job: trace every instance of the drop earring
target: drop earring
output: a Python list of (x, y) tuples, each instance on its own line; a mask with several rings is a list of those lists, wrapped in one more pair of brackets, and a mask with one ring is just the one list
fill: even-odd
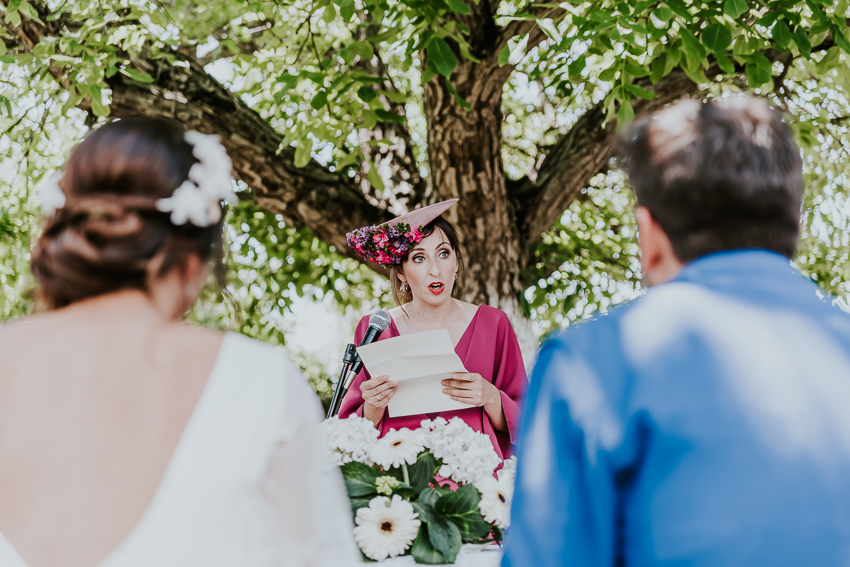
[(403, 282), (400, 287), (400, 291), (401, 290), (403, 294), (405, 294), (409, 293), (410, 289), (408, 284), (407, 282)]

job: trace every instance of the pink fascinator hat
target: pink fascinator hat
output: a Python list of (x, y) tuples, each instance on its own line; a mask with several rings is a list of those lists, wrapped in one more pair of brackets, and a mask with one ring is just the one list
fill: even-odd
[(412, 246), (422, 240), (424, 236), (419, 230), (422, 226), (427, 225), (455, 204), (459, 199), (452, 199), (414, 210), (381, 225), (364, 227), (346, 234), (348, 246), (354, 249), (367, 260), (388, 267), (401, 264), (404, 258)]

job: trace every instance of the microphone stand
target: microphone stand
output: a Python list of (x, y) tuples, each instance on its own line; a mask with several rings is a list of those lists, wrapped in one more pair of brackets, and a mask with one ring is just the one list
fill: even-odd
[(328, 410), (327, 419), (335, 416), (339, 411), (342, 399), (347, 392), (347, 388), (345, 384), (347, 381), (349, 372), (352, 366), (357, 359), (356, 346), (350, 343), (346, 347), (342, 361), (343, 365), (336, 387), (335, 392)]

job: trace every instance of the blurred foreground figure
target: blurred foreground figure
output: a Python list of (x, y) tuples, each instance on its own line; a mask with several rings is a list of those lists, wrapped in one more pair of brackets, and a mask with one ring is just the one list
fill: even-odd
[(637, 215), (645, 281), (654, 287), (643, 298), (549, 340), (541, 351), (525, 405), (512, 529), (503, 566), (655, 566), (850, 565), (850, 317), (820, 297), (819, 289), (789, 265), (797, 243), (802, 188), (801, 161), (790, 132), (778, 113), (756, 98), (738, 97), (722, 102), (681, 102), (634, 126), (622, 140), (619, 156), (638, 197)]
[(128, 118), (99, 127), (73, 152), (61, 176), (40, 185), (46, 224), (32, 251), (32, 266), (45, 312), (0, 328), (0, 567), (206, 567), (339, 566), (361, 561), (352, 534), (350, 510), (339, 473), (324, 462), (316, 432), (322, 410), (309, 385), (283, 354), (267, 345), (233, 333), (222, 334), (186, 325), (180, 319), (196, 302), (212, 264), (222, 271), (222, 200), (232, 199), (230, 159), (216, 137), (185, 131), (174, 123)]

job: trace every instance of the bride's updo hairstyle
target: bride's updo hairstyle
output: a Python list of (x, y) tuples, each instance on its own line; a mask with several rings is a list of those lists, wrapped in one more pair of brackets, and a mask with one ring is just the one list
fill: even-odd
[(92, 132), (73, 152), (66, 164), (60, 186), (65, 196), (65, 205), (49, 217), (32, 253), (32, 270), (40, 285), (36, 298), (48, 308), (60, 308), (81, 300), (120, 290), (135, 289), (146, 291), (148, 281), (164, 275), (174, 268), (182, 269), (190, 255), (195, 254), (203, 261), (215, 260), (215, 274), (220, 285), (225, 277), (222, 250), (222, 220), (207, 227), (198, 227), (188, 222), (179, 226), (172, 223), (168, 213), (157, 210), (155, 201), (170, 197), (187, 178), (191, 166), (198, 161), (193, 154), (193, 146), (185, 140), (183, 128), (172, 122), (142, 118), (125, 118), (105, 125)]

